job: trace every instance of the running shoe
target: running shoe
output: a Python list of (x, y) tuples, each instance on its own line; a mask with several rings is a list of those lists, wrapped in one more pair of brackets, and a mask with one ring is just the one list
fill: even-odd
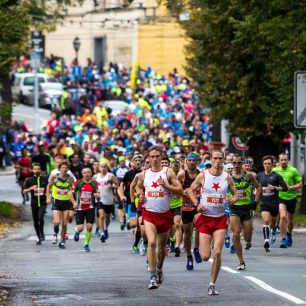
[(252, 243), (251, 242), (247, 242), (245, 246), (245, 250), (249, 250), (252, 246)]
[(236, 252), (234, 245), (231, 245), (230, 249), (230, 253), (233, 254), (237, 253)]
[(180, 257), (180, 254), (181, 252), (179, 247), (175, 247), (174, 253), (175, 251), (175, 257)]
[(225, 248), (230, 248), (230, 236), (228, 235), (225, 236), (224, 244)]
[(276, 231), (274, 228), (271, 232), (271, 240), (270, 241), (272, 246), (275, 242), (276, 240)]
[(41, 241), (45, 241), (45, 236), (43, 232), (40, 234), (40, 239)]
[(191, 255), (191, 258), (187, 258), (187, 262), (186, 269), (190, 271), (194, 269), (193, 264), (193, 260)]
[(104, 232), (105, 239), (106, 241), (109, 237), (108, 229), (105, 229)]
[(138, 254), (140, 251), (138, 246), (133, 246), (132, 250), (133, 254)]
[(196, 263), (201, 263), (202, 261), (202, 259), (200, 255), (199, 250), (198, 248), (194, 248), (193, 252)]
[(245, 270), (246, 267), (245, 262), (242, 262), (242, 264), (241, 262), (237, 268), (237, 270)]
[(106, 238), (105, 237), (104, 233), (102, 233), (100, 239), (102, 243), (105, 243)]
[(286, 240), (287, 242), (287, 246), (290, 247), (292, 246), (293, 242), (292, 238), (292, 234), (288, 233), (287, 234)]
[(120, 229), (123, 230), (125, 229), (125, 223), (124, 222), (120, 222)]
[(157, 278), (154, 276), (152, 276), (150, 282), (149, 286), (148, 287), (149, 290), (156, 289), (160, 288), (159, 287), (159, 283), (158, 285)]
[(89, 247), (89, 245), (84, 245), (83, 251), (86, 252), (90, 252), (91, 251)]
[(157, 271), (157, 282), (159, 285), (163, 283), (164, 278), (163, 274), (162, 269), (158, 270)]
[(61, 241), (60, 243), (59, 241), (59, 248), (64, 249), (65, 249), (65, 241)]
[(142, 241), (140, 245), (139, 252), (141, 256), (145, 256), (146, 254), (146, 247), (143, 240)]
[(215, 290), (215, 286), (214, 285), (210, 285), (208, 288), (208, 295), (211, 296), (215, 295), (219, 295), (218, 291)]
[(268, 253), (269, 251), (270, 253), (270, 245), (268, 241), (267, 240), (264, 244), (265, 251)]
[(127, 230), (131, 230), (130, 223), (128, 222), (127, 221), (126, 226)]
[(36, 245), (41, 245), (41, 239), (37, 238), (36, 239)]
[(95, 236), (98, 237), (100, 237), (101, 234), (100, 233), (98, 227), (95, 232)]
[(75, 230), (74, 239), (76, 242), (80, 240), (79, 239), (80, 233), (76, 231)]
[(287, 241), (284, 237), (281, 241), (280, 246), (280, 248), (287, 248), (288, 247), (287, 242)]
[(53, 235), (52, 244), (57, 244), (58, 238), (57, 240), (57, 235)]

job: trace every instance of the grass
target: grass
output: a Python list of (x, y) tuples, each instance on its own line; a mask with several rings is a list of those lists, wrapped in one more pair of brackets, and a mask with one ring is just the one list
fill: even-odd
[(19, 216), (19, 212), (18, 208), (11, 204), (11, 203), (3, 201), (0, 201), (0, 217), (3, 217), (13, 219), (17, 219)]

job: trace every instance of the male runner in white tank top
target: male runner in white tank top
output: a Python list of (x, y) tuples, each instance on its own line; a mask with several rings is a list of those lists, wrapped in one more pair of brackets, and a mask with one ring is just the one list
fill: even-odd
[[(209, 260), (211, 251), (210, 247), (211, 239), (213, 239), (213, 262), (211, 268), (211, 275), (210, 284), (208, 290), (208, 295), (216, 295), (220, 294), (215, 289), (215, 284), (221, 265), (221, 255), (227, 224), (227, 218), (225, 214), (224, 207), (226, 201), (230, 206), (238, 200), (238, 196), (232, 179), (230, 175), (223, 171), (223, 165), (224, 155), (222, 151), (218, 150), (213, 150), (211, 154), (212, 158), (212, 167), (200, 173), (187, 191), (188, 195), (192, 202), (196, 206), (199, 213), (194, 218), (194, 224), (200, 233), (200, 242), (199, 249), (201, 257), (205, 261)], [(195, 192), (201, 186), (201, 198), (199, 204)], [(228, 188), (233, 196), (230, 200), (227, 198)]]
[[(148, 241), (147, 256), (150, 269), (151, 277), (150, 283), (148, 289), (157, 289), (163, 280), (163, 276), (162, 269), (165, 256), (165, 248), (169, 233), (169, 230), (173, 223), (173, 216), (170, 210), (170, 200), (172, 196), (172, 193), (178, 196), (182, 195), (183, 190), (176, 176), (171, 168), (165, 168), (161, 164), (163, 150), (158, 146), (153, 146), (149, 148), (148, 152), (151, 168), (144, 171), (139, 175), (138, 181), (136, 187), (136, 192), (141, 196), (145, 196), (142, 216), (143, 216), (145, 231)], [(156, 246), (157, 248), (157, 255), (156, 252)]]

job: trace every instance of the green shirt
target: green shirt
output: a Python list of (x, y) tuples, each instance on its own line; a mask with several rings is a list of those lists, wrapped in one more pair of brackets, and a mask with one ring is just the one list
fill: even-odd
[[(289, 165), (288, 165), (286, 169), (284, 169), (280, 166), (273, 168), (273, 171), (277, 173), (282, 176), (282, 177), (288, 186), (292, 186), (296, 184), (302, 180), (302, 178), (300, 174), (297, 169)], [(285, 192), (280, 190), (279, 194), (279, 198), (285, 200), (291, 200), (296, 198), (297, 196), (297, 191), (295, 190), (289, 190)]]
[(173, 209), (178, 208), (182, 206), (182, 196), (179, 197), (173, 196), (170, 201), (170, 209)]

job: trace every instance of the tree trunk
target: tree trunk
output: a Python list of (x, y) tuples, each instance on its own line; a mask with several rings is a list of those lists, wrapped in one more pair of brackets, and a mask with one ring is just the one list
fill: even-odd
[(11, 125), (12, 109), (12, 104), (13, 100), (12, 99), (11, 84), (10, 80), (9, 75), (0, 75), (0, 127), (7, 127)]

